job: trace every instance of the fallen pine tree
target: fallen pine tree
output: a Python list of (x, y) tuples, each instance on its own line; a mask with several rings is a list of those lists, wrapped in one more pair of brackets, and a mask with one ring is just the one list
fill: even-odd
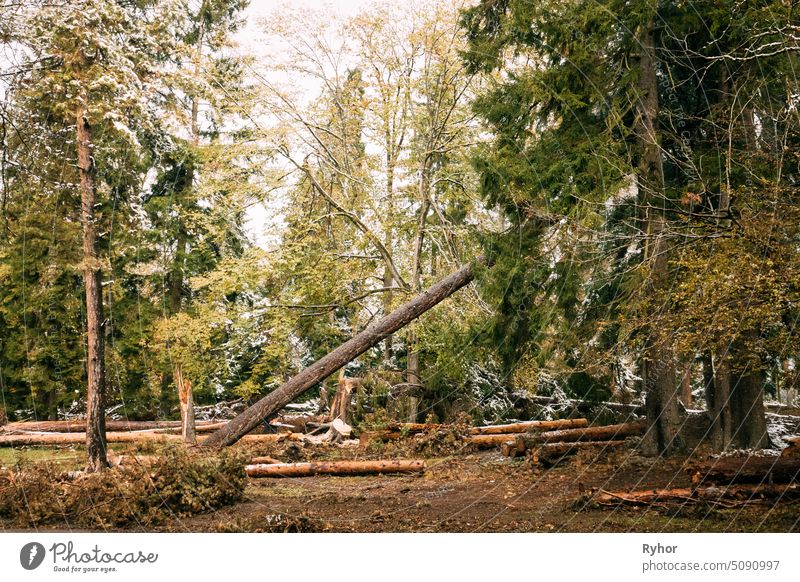
[(413, 473), (425, 471), (425, 461), (420, 459), (410, 460), (351, 461), (288, 463), (252, 464), (245, 467), (246, 474), (250, 477), (302, 477), (318, 475), (353, 475), (403, 473)]
[(742, 484), (722, 487), (682, 488), (646, 490), (626, 492), (599, 490), (586, 494), (579, 499), (578, 504), (582, 507), (666, 507), (670, 505), (680, 505), (702, 503), (717, 506), (724, 509), (739, 507), (749, 504), (783, 501), (792, 501), (800, 499), (800, 487), (796, 484), (777, 485), (773, 484)]
[(791, 483), (800, 481), (800, 457), (759, 456), (751, 455), (749, 456), (727, 456), (703, 463), (690, 465), (686, 470), (691, 477), (693, 483), (717, 483), (722, 484), (757, 483)]

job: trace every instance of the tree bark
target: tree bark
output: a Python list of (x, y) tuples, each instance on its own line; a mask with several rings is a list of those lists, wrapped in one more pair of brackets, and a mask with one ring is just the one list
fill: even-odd
[[(639, 198), (645, 209), (647, 239), (645, 249), (645, 260), (651, 262), (649, 289), (656, 293), (665, 290), (668, 284), (668, 245), (666, 237), (666, 220), (664, 208), (664, 174), (657, 128), (657, 119), (659, 110), (654, 29), (654, 16), (644, 23), (640, 37), (640, 47), (641, 53), (638, 64), (638, 88), (640, 93), (634, 125), (638, 154), (638, 178)], [(643, 379), (646, 396), (645, 404), (649, 427), (643, 445), (643, 451), (648, 454), (669, 454), (679, 446), (680, 411), (676, 386), (674, 356), (667, 340), (656, 326), (651, 326), (647, 331), (642, 364)]]
[(425, 468), (425, 460), (383, 460), (379, 461), (348, 461), (270, 464), (246, 465), (246, 472), (249, 477), (302, 477), (318, 475), (343, 475), (407, 473), (423, 472)]
[[(85, 433), (87, 423), (78, 421), (34, 421), (32, 422), (16, 422), (8, 424), (4, 429), (8, 431), (48, 432), (75, 433)], [(118, 432), (147, 430), (170, 429), (181, 429), (182, 421), (141, 421), (105, 420), (105, 430)], [(226, 423), (202, 421), (197, 424), (197, 430), (206, 430), (210, 427), (218, 428)]]
[[(87, 438), (81, 433), (56, 433), (54, 434), (32, 434), (0, 435), (0, 447), (14, 447), (34, 445), (54, 445), (83, 444)], [(151, 431), (144, 432), (110, 432), (106, 433), (105, 443), (120, 443), (152, 441), (174, 442), (183, 440), (182, 435)], [(256, 434), (243, 436), (241, 440), (248, 443), (277, 443), (287, 441), (304, 441), (303, 435), (288, 433), (280, 434)], [(200, 437), (201, 443), (204, 437)]]
[(82, 236), (83, 240), (83, 266), (86, 301), (87, 325), (87, 410), (86, 427), (87, 471), (98, 471), (109, 466), (106, 453), (105, 424), (105, 362), (101, 266), (98, 251), (98, 238), (95, 208), (97, 204), (97, 198), (91, 129), (87, 119), (88, 111), (88, 94), (84, 93), (76, 114), (76, 123), (78, 166), (80, 177)]
[(499, 434), (520, 433), (528, 431), (547, 431), (560, 429), (579, 428), (584, 428), (590, 426), (587, 419), (579, 418), (581, 419), (568, 419), (548, 421), (532, 421), (479, 427), (475, 427), (470, 430), (470, 434), (479, 435)]
[[(232, 444), (261, 423), (263, 419), (275, 413), (298, 396), (329, 376), (334, 372), (412, 321), (472, 281), (474, 277), (474, 265), (467, 265), (431, 287), (418, 296), (398, 308), (296, 375), (280, 387), (260, 400), (228, 423), (226, 427), (215, 433), (204, 442), (202, 446), (224, 446)], [(481, 258), (475, 263), (486, 264), (486, 260)]]
[(731, 392), (731, 416), (733, 429), (732, 440), (737, 447), (748, 449), (762, 449), (770, 446), (770, 441), (767, 429), (763, 398), (765, 381), (764, 373), (757, 369), (749, 369), (739, 376)]
[(195, 418), (192, 389), (190, 380), (183, 377), (182, 367), (180, 363), (176, 363), (174, 368), (175, 374), (175, 382), (178, 389), (180, 413), (181, 415), (181, 433), (186, 443), (192, 445), (197, 444)]
[(530, 434), (525, 433), (513, 435), (480, 435), (469, 437), (471, 442), (480, 446), (498, 446), (513, 440), (518, 451), (524, 451), (541, 445), (545, 443), (554, 443), (620, 440), (630, 436), (640, 436), (644, 434), (647, 428), (647, 423), (642, 421), (629, 423), (583, 428), (556, 430)]

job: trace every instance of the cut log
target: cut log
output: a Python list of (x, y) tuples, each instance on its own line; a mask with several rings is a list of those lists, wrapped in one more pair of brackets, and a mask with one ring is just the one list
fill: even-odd
[(686, 469), (692, 479), (692, 483), (714, 483), (725, 484), (752, 483), (790, 483), (800, 481), (800, 458), (757, 456), (728, 456), (697, 465), (691, 465)]
[[(86, 432), (86, 420), (41, 420), (40, 421), (14, 422), (7, 424), (4, 428), (9, 431), (15, 430), (45, 432)], [(135, 430), (149, 430), (161, 428), (181, 428), (181, 420), (106, 420), (106, 430), (113, 432), (119, 432)], [(214, 426), (218, 427), (226, 423), (215, 423), (208, 421), (200, 421), (195, 424), (199, 427)]]
[(412, 473), (424, 471), (425, 465), (424, 460), (382, 460), (380, 461), (348, 461), (270, 464), (259, 464), (246, 466), (246, 472), (249, 477), (303, 477), (317, 475), (349, 475), (405, 473)]
[(589, 423), (587, 419), (582, 418), (578, 419), (570, 419), (547, 421), (530, 421), (479, 427), (475, 427), (470, 430), (470, 434), (477, 435), (500, 434), (523, 433), (527, 431), (546, 431), (562, 429), (581, 428), (588, 427)]
[[(280, 387), (254, 404), (229, 422), (227, 426), (213, 434), (202, 443), (204, 447), (218, 447), (230, 445), (252, 430), (265, 419), (354, 359), (382, 341), (472, 281), (474, 277), (474, 265), (467, 265), (431, 287), (370, 326), (292, 378)], [(477, 259), (476, 264), (487, 264), (486, 259)]]
[(536, 434), (522, 434), (514, 436), (518, 447), (531, 448), (546, 443), (594, 441), (604, 441), (619, 440), (631, 436), (642, 436), (646, 429), (646, 424), (643, 420), (635, 422), (611, 425), (549, 431)]
[(726, 487), (683, 488), (619, 492), (600, 490), (586, 496), (582, 500), (589, 506), (614, 507), (637, 507), (660, 506), (671, 504), (681, 504), (704, 503), (726, 508), (733, 508), (748, 504), (782, 501), (792, 501), (800, 498), (800, 488), (797, 484), (783, 485), (774, 485), (770, 484), (756, 485), (743, 484)]
[(479, 435), (472, 435), (467, 438), (468, 442), (478, 448), (489, 448), (502, 445), (512, 440), (516, 441), (516, 447), (522, 452), (530, 448), (546, 443), (589, 441), (606, 441), (623, 439), (629, 436), (643, 435), (646, 428), (644, 421), (612, 425), (547, 431), (538, 433), (497, 434)]
[[(31, 433), (27, 434), (0, 435), (0, 447), (15, 447), (35, 445), (72, 445), (85, 443), (85, 433), (46, 433), (38, 434)], [(106, 433), (108, 443), (130, 443), (150, 441), (158, 441), (171, 442), (183, 440), (182, 435), (158, 433), (151, 431), (144, 431), (140, 432), (112, 432)], [(263, 434), (245, 435), (242, 440), (249, 443), (275, 443), (287, 440), (303, 440), (303, 435), (291, 433), (281, 434)], [(208, 437), (200, 437), (201, 442)]]

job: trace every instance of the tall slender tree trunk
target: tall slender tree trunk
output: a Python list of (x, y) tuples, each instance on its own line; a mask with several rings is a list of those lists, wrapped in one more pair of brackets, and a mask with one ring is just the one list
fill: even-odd
[[(636, 137), (639, 160), (638, 171), (639, 198), (645, 207), (645, 214), (647, 238), (645, 250), (645, 260), (651, 263), (649, 287), (655, 292), (665, 289), (668, 284), (668, 243), (666, 237), (666, 219), (664, 209), (664, 175), (657, 129), (657, 118), (659, 109), (656, 65), (655, 42), (652, 19), (645, 24), (639, 40), (641, 53), (638, 64), (638, 87), (640, 92), (634, 129)], [(642, 366), (648, 424), (648, 429), (642, 447), (648, 454), (671, 453), (679, 444), (678, 435), (681, 423), (681, 419), (676, 382), (674, 357), (667, 338), (656, 327), (650, 327), (645, 344)]]
[[(419, 189), (421, 204), (417, 227), (417, 231), (414, 244), (412, 268), (412, 291), (414, 295), (420, 294), (421, 287), (422, 254), (426, 229), (427, 218), (430, 208), (428, 192), (429, 182), (427, 163), (425, 163), (420, 176)], [(407, 383), (412, 386), (416, 395), (422, 386), (422, 381), (420, 375), (420, 369), (418, 339), (412, 326), (407, 336)], [(408, 411), (408, 422), (417, 422), (419, 397), (411, 394), (407, 397)]]
[(81, 202), (81, 215), (83, 242), (83, 265), (86, 300), (87, 324), (87, 415), (86, 422), (87, 470), (98, 471), (108, 466), (105, 430), (105, 368), (101, 266), (98, 254), (98, 239), (95, 210), (97, 199), (91, 129), (87, 120), (88, 102), (88, 95), (84, 94), (82, 101), (76, 112), (76, 122), (78, 165), (80, 176)]

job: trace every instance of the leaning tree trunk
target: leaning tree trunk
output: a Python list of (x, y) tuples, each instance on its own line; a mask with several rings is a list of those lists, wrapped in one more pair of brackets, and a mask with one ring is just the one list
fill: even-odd
[[(648, 285), (653, 293), (665, 290), (668, 283), (668, 246), (666, 238), (666, 220), (664, 208), (664, 174), (657, 128), (657, 120), (659, 108), (656, 69), (657, 64), (655, 51), (654, 24), (652, 18), (644, 25), (640, 47), (638, 88), (640, 92), (634, 129), (639, 157), (638, 170), (639, 200), (645, 203), (647, 240), (644, 258), (652, 263)], [(643, 378), (646, 395), (646, 410), (649, 426), (643, 442), (644, 452), (651, 454), (672, 452), (679, 443), (678, 438), (681, 419), (675, 375), (674, 357), (667, 337), (654, 325), (648, 331), (643, 356)]]
[(83, 266), (86, 300), (87, 324), (87, 401), (86, 438), (88, 470), (98, 471), (108, 466), (105, 432), (105, 371), (103, 325), (102, 285), (95, 211), (97, 197), (94, 179), (95, 175), (91, 130), (87, 120), (88, 104), (88, 97), (85, 93), (76, 113), (76, 122), (78, 165), (80, 176), (81, 202), (81, 215), (83, 242)]
[[(346, 364), (376, 345), (472, 281), (474, 277), (474, 265), (467, 265), (431, 287), (413, 299), (398, 308), (302, 371), (273, 392), (263, 398), (233, 419), (224, 427), (204, 441), (202, 446), (226, 446), (234, 443), (261, 423), (265, 419)], [(475, 263), (486, 264), (486, 259), (478, 259)]]

